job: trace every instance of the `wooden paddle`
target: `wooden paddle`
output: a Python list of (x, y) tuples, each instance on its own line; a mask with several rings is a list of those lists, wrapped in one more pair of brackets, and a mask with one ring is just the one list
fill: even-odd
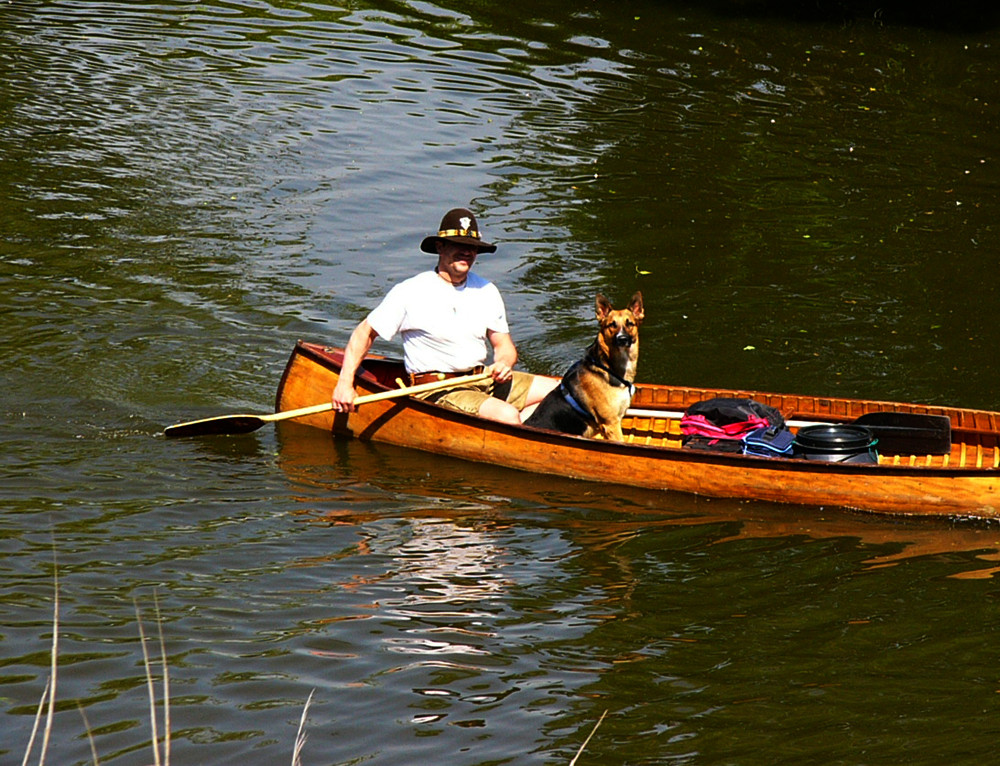
[(868, 413), (857, 418), (852, 423), (869, 428), (878, 440), (877, 450), (885, 454), (947, 454), (951, 452), (951, 420), (948, 416), (888, 411)]
[[(264, 415), (244, 414), (218, 416), (174, 425), (165, 428), (164, 435), (168, 437), (180, 437), (251, 433), (267, 423), (297, 418), (329, 411), (333, 409), (332, 401), (307, 407)], [(357, 406), (382, 400), (429, 392), (480, 381), (491, 377), (490, 373), (484, 372), (411, 386), (357, 397), (353, 403)]]

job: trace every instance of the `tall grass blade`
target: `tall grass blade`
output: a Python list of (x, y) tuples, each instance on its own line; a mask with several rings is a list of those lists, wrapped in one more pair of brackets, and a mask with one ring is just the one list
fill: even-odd
[(591, 732), (583, 743), (578, 751), (568, 766), (576, 766), (577, 761), (603, 721), (609, 711), (605, 710)]
[(59, 621), (59, 610), (60, 606), (58, 572), (55, 560), (55, 552), (53, 552), (54, 603), (50, 677), (51, 683), (46, 721), (43, 736), (39, 762), (40, 766), (44, 763), (50, 740), (54, 717), (57, 681), (58, 647)]
[(149, 698), (153, 753), (155, 766), (161, 766), (159, 739), (155, 706), (156, 705), (155, 690), (151, 670), (145, 635), (138, 604), (134, 602), (138, 628), (141, 644)]
[(89, 743), (91, 750), (94, 766), (99, 766), (99, 759), (92, 731), (84, 709), (78, 701), (77, 706), (83, 720)]
[(158, 599), (158, 595), (154, 590), (154, 600), (157, 622), (160, 648), (162, 671), (164, 717), (164, 766), (169, 766), (170, 762), (171, 746), (170, 692), (168, 664), (163, 633), (162, 619)]
[(301, 716), (293, 752), (292, 766), (302, 766), (301, 757), (301, 753), (307, 738), (304, 728), (308, 710), (314, 695), (315, 690), (311, 690), (306, 702)]
[(29, 740), (21, 766), (27, 766), (37, 733), (41, 722), (43, 709), (45, 709), (45, 705), (48, 698), (51, 687), (51, 678), (47, 678), (45, 687), (42, 694), (37, 710)]

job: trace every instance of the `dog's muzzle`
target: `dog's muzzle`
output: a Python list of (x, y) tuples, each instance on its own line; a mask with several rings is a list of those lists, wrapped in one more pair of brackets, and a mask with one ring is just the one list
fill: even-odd
[(633, 345), (634, 339), (631, 335), (623, 332), (619, 332), (612, 338), (613, 345), (620, 347), (629, 347)]

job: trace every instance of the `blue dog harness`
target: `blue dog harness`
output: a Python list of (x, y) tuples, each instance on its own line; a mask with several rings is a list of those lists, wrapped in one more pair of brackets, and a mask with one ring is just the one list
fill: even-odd
[(593, 415), (582, 406), (561, 382), (559, 388), (561, 394), (565, 400), (575, 412), (581, 416), (587, 423), (596, 424), (596, 420)]

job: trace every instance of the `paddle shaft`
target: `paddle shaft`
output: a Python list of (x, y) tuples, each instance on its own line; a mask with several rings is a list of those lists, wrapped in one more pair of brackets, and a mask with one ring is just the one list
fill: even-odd
[[(173, 437), (236, 434), (248, 433), (258, 429), (267, 423), (293, 419), (327, 412), (333, 409), (332, 401), (307, 407), (263, 415), (245, 414), (218, 416), (179, 424), (167, 427), (164, 431), (164, 436)], [(485, 372), (461, 376), (357, 397), (354, 401), (355, 406), (383, 400), (436, 391), (485, 380), (491, 377), (490, 373)]]
[[(430, 392), (481, 381), (491, 377), (490, 373), (483, 372), (436, 381), (357, 397), (353, 404), (357, 406), (383, 400)], [(273, 422), (302, 417), (329, 411), (333, 409), (332, 401), (307, 407), (259, 416), (262, 421)]]

